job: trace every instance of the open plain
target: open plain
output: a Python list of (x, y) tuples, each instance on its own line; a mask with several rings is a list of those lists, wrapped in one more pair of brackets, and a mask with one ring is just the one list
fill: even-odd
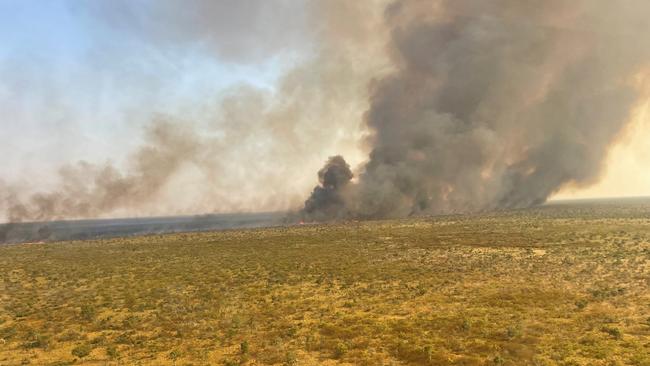
[(352, 222), (196, 233), (182, 233), (96, 240), (0, 246), (0, 365), (462, 365), (650, 365), (650, 201), (643, 200), (554, 203), (533, 209), (384, 221)]

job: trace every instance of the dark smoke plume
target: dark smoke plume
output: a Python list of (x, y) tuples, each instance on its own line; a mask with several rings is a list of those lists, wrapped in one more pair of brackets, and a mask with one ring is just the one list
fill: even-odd
[[(460, 212), (540, 204), (565, 185), (585, 186), (597, 181), (609, 146), (621, 135), (639, 101), (650, 58), (649, 25), (650, 2), (643, 0), (397, 0), (385, 6), (384, 1), (309, 0), (305, 2), (252, 0), (132, 1), (78, 3), (73, 7), (104, 20), (107, 28), (128, 35), (126, 45), (90, 42), (94, 63), (113, 72), (103, 76), (126, 93), (142, 80), (153, 85), (171, 85), (159, 95), (173, 94), (176, 79), (168, 75), (150, 75), (149, 60), (160, 60), (183, 73), (186, 54), (246, 64), (278, 56), (286, 68), (271, 91), (244, 84), (184, 103), (180, 98), (170, 120), (152, 122), (142, 145), (134, 149), (123, 167), (115, 156), (106, 156), (108, 163), (80, 162), (61, 167), (58, 179), (41, 185), (29, 176), (0, 184), (0, 218), (12, 222), (53, 219), (282, 210), (300, 206), (312, 184), (305, 171), (316, 170), (324, 156), (345, 155), (355, 168), (355, 179), (343, 158), (334, 158), (319, 174), (320, 184), (304, 205), (303, 215), (320, 220), (335, 217), (391, 217), (425, 213)], [(55, 97), (68, 89), (67, 79), (42, 98), (44, 108), (24, 101), (22, 90), (45, 90), (41, 76), (24, 85), (22, 76), (6, 88), (16, 97), (0, 101), (4, 113), (17, 105), (46, 120), (54, 104), (63, 109), (75, 100), (57, 105)], [(133, 107), (142, 120), (124, 121), (138, 125), (161, 111), (143, 102)], [(34, 74), (14, 65), (0, 62), (1, 79)], [(103, 77), (87, 83), (100, 96)], [(81, 108), (93, 112), (112, 106)], [(19, 161), (22, 155), (12, 155), (5, 159)], [(60, 144), (79, 144), (71, 138)], [(58, 119), (49, 122), (61, 129)], [(124, 70), (115, 64), (133, 66)]]
[[(359, 217), (390, 217), (426, 213), (457, 212), (523, 207), (540, 204), (566, 184), (587, 185), (597, 181), (609, 146), (621, 134), (640, 98), (638, 77), (647, 70), (650, 52), (648, 13), (650, 2), (639, 0), (616, 2), (605, 0), (564, 1), (500, 0), (483, 1), (463, 0), (397, 0), (386, 8), (385, 17), (391, 36), (388, 50), (396, 71), (372, 83), (365, 123), (372, 134), (367, 140), (370, 150), (369, 160), (360, 167), (359, 180), (350, 190), (344, 209)], [(307, 201), (310, 214), (328, 216), (332, 202), (311, 196)], [(327, 197), (339, 198), (335, 188)], [(313, 205), (322, 201), (322, 210)]]
[[(306, 214), (315, 219), (337, 217), (343, 217), (349, 214), (346, 210), (344, 191), (353, 177), (350, 167), (341, 156), (334, 156), (329, 158), (326, 164), (318, 173), (320, 185), (315, 187), (309, 199), (305, 202), (305, 206), (304, 210)], [(317, 216), (312, 215), (321, 215), (321, 217)]]

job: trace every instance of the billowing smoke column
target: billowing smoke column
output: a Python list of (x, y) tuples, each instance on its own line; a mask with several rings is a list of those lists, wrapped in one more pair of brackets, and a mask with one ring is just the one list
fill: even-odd
[[(650, 1), (613, 2), (605, 0), (563, 1), (494, 0), (490, 1), (456, 0), (403, 0), (390, 4), (384, 13), (391, 32), (389, 51), (396, 71), (372, 83), (365, 123), (372, 134), (367, 141), (370, 148), (369, 160), (359, 168), (359, 181), (351, 186), (339, 186), (347, 192), (343, 209), (337, 187), (319, 186), (307, 201), (305, 211), (309, 217), (336, 217), (341, 211), (360, 218), (403, 216), (422, 213), (463, 212), (499, 208), (525, 207), (542, 203), (565, 184), (586, 185), (597, 180), (608, 148), (625, 127), (640, 97), (638, 79), (648, 65), (650, 52), (649, 27), (645, 16), (650, 10)], [(332, 216), (331, 206), (338, 207)]]
[(344, 217), (349, 215), (345, 201), (345, 191), (353, 177), (350, 167), (341, 156), (334, 156), (329, 158), (326, 164), (318, 173), (320, 185), (315, 187), (309, 199), (305, 202), (305, 206), (304, 210), (306, 214), (311, 216), (316, 219), (322, 219), (336, 217)]
[[(81, 162), (65, 165), (51, 182), (32, 185), (28, 170), (25, 179), (0, 181), (0, 221), (17, 222), (80, 218), (283, 210), (299, 207), (310, 186), (305, 170), (315, 170), (322, 157), (345, 153), (352, 163), (365, 162), (351, 170), (342, 157), (333, 157), (319, 173), (320, 182), (302, 208), (307, 219), (398, 217), (423, 213), (463, 212), (536, 205), (565, 185), (585, 186), (597, 181), (608, 148), (624, 130), (648, 80), (650, 2), (646, 0), (397, 0), (351, 1), (339, 0), (279, 1), (249, 0), (238, 2), (161, 0), (153, 2), (111, 1), (74, 5), (127, 38), (123, 49), (113, 39), (93, 38), (93, 59), (99, 66), (88, 81), (89, 90), (100, 90), (104, 79), (124, 90), (154, 90), (158, 87), (141, 87), (142, 79), (166, 86), (150, 98), (176, 104), (165, 96), (204, 82), (177, 85), (175, 75), (152, 75), (149, 64), (186, 65), (185, 54), (249, 65), (277, 56), (285, 69), (272, 89), (243, 84), (204, 94), (200, 89), (192, 99), (180, 98), (165, 121), (152, 117), (143, 142), (119, 165), (120, 158), (108, 156), (107, 163)], [(41, 118), (60, 129), (59, 118), (50, 108), (76, 104), (76, 97), (59, 104), (49, 96), (64, 94), (69, 87), (65, 75), (37, 103), (25, 102), (23, 90), (43, 91), (40, 78), (0, 59), (0, 85), (16, 97), (0, 99), (0, 110)], [(136, 109), (134, 127), (158, 113), (156, 104), (125, 104), (120, 112)], [(128, 75), (113, 60), (141, 59)], [(85, 105), (75, 121), (85, 120), (88, 112), (116, 107)], [(3, 151), (13, 163), (26, 154), (14, 154), (7, 143)], [(0, 129), (0, 134), (10, 141), (14, 129)], [(60, 144), (80, 143), (71, 139)]]

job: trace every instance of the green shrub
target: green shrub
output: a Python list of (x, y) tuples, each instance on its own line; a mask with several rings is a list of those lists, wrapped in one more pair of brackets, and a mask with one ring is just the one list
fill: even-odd
[(134, 342), (131, 336), (127, 333), (122, 333), (115, 339), (115, 343), (121, 344), (125, 344), (129, 345), (134, 344)]
[(74, 356), (81, 358), (85, 357), (89, 355), (93, 348), (89, 345), (88, 344), (84, 344), (76, 347), (72, 349), (71, 354)]
[(237, 361), (230, 359), (226, 359), (223, 361), (223, 365), (226, 366), (239, 366), (239, 363)]
[(7, 340), (11, 339), (13, 337), (17, 334), (17, 329), (14, 327), (12, 326), (11, 326), (1, 329), (0, 330), (0, 338)]
[(575, 302), (575, 304), (578, 310), (582, 310), (587, 306), (588, 302), (588, 301), (584, 299), (580, 299)]
[(433, 358), (433, 347), (429, 345), (427, 345), (422, 348), (422, 353), (425, 359), (428, 363), (432, 362)]
[(292, 351), (287, 351), (285, 355), (285, 360), (284, 358), (283, 366), (294, 366), (298, 364), (297, 358), (296, 354)]
[(616, 339), (619, 339), (623, 336), (619, 328), (606, 326), (600, 329), (603, 331)]
[(508, 339), (512, 339), (520, 336), (521, 334), (521, 327), (518, 325), (513, 325), (515, 326), (511, 326), (507, 327), (506, 332), (506, 334), (505, 334)]
[(96, 346), (97, 345), (101, 345), (105, 343), (106, 342), (106, 338), (105, 337), (100, 335), (90, 340), (90, 343)]
[(333, 358), (339, 359), (343, 357), (348, 351), (349, 348), (348, 348), (347, 344), (343, 343), (344, 342), (339, 342), (335, 347), (333, 356), (335, 357)]
[(30, 332), (27, 338), (28, 338), (27, 342), (25, 342), (23, 346), (26, 348), (30, 349), (35, 348), (47, 348), (49, 344), (49, 337), (46, 336), (38, 333), (32, 332)]
[(70, 329), (61, 334), (57, 339), (58, 341), (63, 342), (73, 341), (78, 340), (82, 338), (81, 334), (75, 331)]
[(471, 323), (468, 319), (464, 318), (462, 323), (461, 326), (461, 330), (465, 332), (469, 332), (471, 328)]
[(80, 311), (80, 317), (84, 320), (88, 321), (92, 321), (95, 317), (96, 313), (94, 306), (87, 304), (85, 304), (81, 306)]
[(168, 354), (167, 358), (171, 360), (175, 362), (175, 361), (181, 357), (181, 352), (177, 350), (173, 350)]
[(106, 347), (106, 354), (109, 358), (114, 359), (118, 357), (119, 355), (117, 348), (113, 345), (110, 345)]

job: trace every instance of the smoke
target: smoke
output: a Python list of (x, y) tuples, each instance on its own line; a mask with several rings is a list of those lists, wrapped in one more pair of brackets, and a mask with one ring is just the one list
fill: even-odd
[[(305, 204), (305, 212), (312, 217), (334, 217), (344, 209), (356, 217), (394, 217), (425, 213), (461, 212), (500, 208), (525, 207), (542, 203), (564, 185), (585, 186), (598, 180), (608, 148), (625, 128), (640, 97), (639, 84), (634, 82), (647, 70), (650, 53), (650, 44), (645, 38), (650, 28), (643, 14), (650, 12), (650, 2), (630, 0), (616, 3), (604, 0), (587, 1), (453, 0), (397, 0), (386, 8), (385, 19), (391, 33), (388, 49), (395, 71), (372, 82), (365, 122), (371, 133), (366, 142), (370, 149), (369, 160), (359, 168), (358, 183), (345, 187), (347, 200), (342, 209), (337, 189), (327, 190), (333, 201), (322, 200), (322, 188), (317, 188)], [(330, 215), (332, 205), (338, 208)], [(320, 201), (323, 208), (314, 207)]]
[[(67, 93), (70, 81), (80, 75), (55, 74), (52, 87), (45, 78), (24, 76), (17, 66), (26, 64), (20, 57), (0, 68), (0, 94), (12, 96), (0, 102), (11, 115), (50, 118), (48, 126), (61, 132), (56, 144), (82, 152), (85, 145), (67, 135), (80, 134), (75, 126), (59, 127), (83, 112), (83, 120), (104, 116), (101, 112), (116, 107), (128, 128), (108, 151), (125, 155), (125, 162), (109, 154), (103, 164), (89, 158), (52, 169), (59, 171), (42, 189), (36, 179), (6, 180), (0, 187), (0, 212), (11, 222), (57, 219), (239, 211), (285, 210), (302, 206), (304, 216), (319, 220), (342, 217), (397, 217), (423, 213), (462, 212), (540, 204), (564, 185), (583, 186), (597, 182), (608, 148), (622, 133), (640, 99), (641, 84), (650, 55), (646, 17), (650, 4), (641, 0), (610, 1), (450, 0), (344, 1), (284, 1), (244, 0), (236, 2), (193, 0), (187, 2), (138, 0), (67, 4), (77, 13), (101, 20), (100, 33), (122, 34), (121, 42), (104, 39), (91, 32), (88, 36), (88, 55), (96, 69), (79, 74), (88, 79), (79, 93), (95, 95), (82, 109)], [(266, 86), (243, 83), (225, 88), (209, 88), (213, 74), (198, 75), (194, 68), (217, 59), (228, 72), (269, 60), (283, 66)], [(319, 184), (305, 203), (313, 178), (304, 172), (317, 170), (325, 156), (334, 156), (318, 174)], [(38, 104), (26, 102), (25, 92), (48, 90)], [(141, 127), (144, 119), (144, 139), (139, 146), (130, 125)], [(18, 126), (0, 130), (10, 143)], [(6, 154), (15, 172), (22, 158)]]
[(79, 12), (86, 12), (92, 14), (112, 28), (124, 32), (150, 46), (172, 51), (191, 45), (225, 61), (251, 63), (267, 57), (272, 57), (283, 51), (294, 52), (298, 49), (305, 48), (313, 39), (309, 28), (319, 24), (316, 19), (304, 16), (318, 5), (311, 1), (297, 2), (286, 0), (270, 1), (258, 0), (224, 1), (192, 0), (180, 2), (172, 0), (116, 0), (83, 4), (71, 4)]
[[(193, 0), (191, 4), (172, 1), (99, 2), (71, 5), (76, 11), (91, 14), (112, 30), (129, 35), (126, 44), (97, 43), (90, 54), (92, 61), (103, 67), (115, 63), (121, 73), (115, 81), (96, 80), (100, 95), (102, 86), (117, 81), (127, 97), (136, 83), (146, 82), (147, 90), (161, 90), (126, 111), (126, 118), (145, 117), (142, 143), (135, 143), (142, 132), (134, 130), (124, 141), (111, 141), (119, 152), (128, 146), (135, 146), (123, 159), (109, 155), (105, 161), (83, 160), (48, 169), (56, 170), (56, 177), (48, 176), (44, 189), (29, 175), (21, 181), (6, 181), (0, 188), (0, 215), (12, 222), (86, 218), (283, 210), (298, 207), (311, 187), (311, 177), (303, 173), (320, 165), (323, 154), (345, 153), (363, 159), (358, 144), (364, 132), (361, 128), (362, 115), (367, 106), (367, 83), (385, 64), (381, 47), (381, 7), (373, 5), (368, 9), (362, 5), (345, 1), (270, 2), (249, 0), (236, 3)], [(147, 66), (151, 58), (177, 65), (186, 61), (175, 58), (181, 52), (194, 53), (234, 65), (253, 64), (267, 57), (278, 57), (284, 64), (283, 73), (272, 88), (241, 83), (208, 95), (198, 93), (203, 99), (166, 98), (185, 86), (173, 73), (171, 87), (165, 75), (142, 74), (139, 63)], [(156, 96), (173, 104), (161, 114)], [(63, 136), (61, 146), (79, 146), (79, 141)], [(53, 85), (54, 94), (66, 94), (63, 86)], [(123, 54), (129, 54), (136, 62), (125, 64)], [(139, 127), (139, 120), (124, 122)], [(100, 75), (110, 80), (113, 75)]]
[(163, 189), (172, 175), (184, 164), (192, 162), (200, 163), (202, 149), (198, 137), (191, 131), (181, 129), (172, 123), (161, 118), (153, 122), (146, 131), (146, 143), (130, 156), (131, 165), (127, 173), (123, 173), (110, 163), (98, 165), (83, 161), (62, 167), (59, 171), (61, 188), (52, 192), (38, 192), (29, 196), (27, 202), (20, 202), (17, 187), (5, 188), (11, 194), (5, 194), (5, 209), (10, 222), (31, 221), (86, 217), (96, 217), (103, 213), (122, 207), (134, 207), (150, 200)]
[(349, 214), (346, 210), (344, 192), (353, 177), (350, 167), (341, 156), (334, 156), (329, 158), (326, 164), (318, 173), (320, 185), (315, 187), (308, 200), (306, 201), (304, 210), (307, 215), (321, 215), (321, 217), (315, 216), (316, 219), (320, 218), (343, 217)]

